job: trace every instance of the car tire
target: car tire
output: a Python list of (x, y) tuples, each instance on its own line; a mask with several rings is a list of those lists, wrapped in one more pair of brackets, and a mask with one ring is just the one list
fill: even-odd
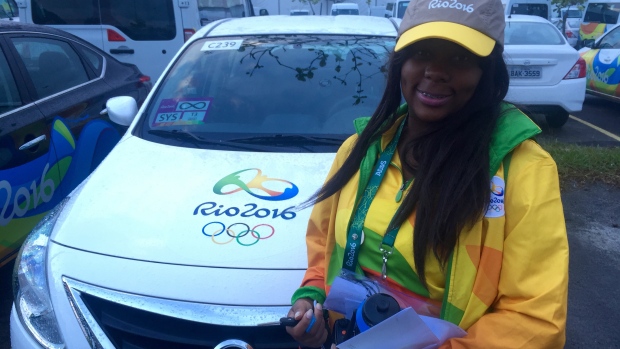
[(554, 128), (561, 128), (567, 121), (569, 117), (569, 113), (566, 110), (559, 108), (554, 110), (546, 112), (545, 115), (546, 121), (549, 127)]

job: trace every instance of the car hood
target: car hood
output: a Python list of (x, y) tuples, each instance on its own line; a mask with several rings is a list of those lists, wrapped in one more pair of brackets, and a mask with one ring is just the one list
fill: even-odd
[(136, 137), (129, 137), (117, 145), (94, 173), (74, 192), (54, 230), (51, 240), (68, 247), (116, 257), (163, 263), (228, 268), (287, 269), (305, 269), (307, 265), (305, 239), (305, 234), (311, 208), (300, 210), (295, 208), (310, 197), (322, 184), (334, 159), (335, 153), (270, 153), (204, 150), (170, 146), (146, 141)]

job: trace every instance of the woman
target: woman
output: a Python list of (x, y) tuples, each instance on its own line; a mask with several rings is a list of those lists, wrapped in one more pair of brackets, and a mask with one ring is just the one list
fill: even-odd
[[(381, 277), (395, 288), (403, 289), (442, 309), (437, 316), (467, 330), (467, 336), (446, 341), (441, 348), (559, 348), (564, 345), (567, 301), (568, 248), (556, 167), (553, 159), (530, 138), (541, 130), (515, 107), (502, 102), (510, 84), (503, 58), (504, 10), (499, 0), (474, 0), (472, 4), (451, 7), (434, 0), (413, 0), (409, 5), (401, 25), (395, 51), (390, 59), (387, 86), (379, 106), (371, 118), (355, 120), (358, 133), (345, 142), (338, 152), (326, 183), (310, 202), (315, 203), (307, 231), (308, 268), (301, 286), (292, 297), (293, 305), (288, 315), (301, 320), (295, 327), (287, 327), (287, 331), (303, 346), (320, 348), (328, 336), (321, 307), (332, 282), (342, 268)], [(407, 104), (399, 107), (401, 92)]]

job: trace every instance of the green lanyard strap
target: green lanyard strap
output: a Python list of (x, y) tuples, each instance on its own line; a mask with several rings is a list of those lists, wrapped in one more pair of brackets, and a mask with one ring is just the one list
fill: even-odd
[[(358, 205), (348, 232), (343, 263), (343, 268), (355, 273), (362, 239), (364, 222), (370, 206), (387, 171), (390, 162), (395, 152), (405, 121), (404, 119), (395, 135), (384, 151), (380, 154), (379, 159), (374, 168), (372, 175), (360, 201)], [(394, 242), (399, 229), (393, 229), (385, 235), (379, 250), (383, 253), (383, 260), (382, 277), (385, 279), (387, 275), (387, 258), (392, 253)], [(383, 248), (387, 246), (390, 248)]]

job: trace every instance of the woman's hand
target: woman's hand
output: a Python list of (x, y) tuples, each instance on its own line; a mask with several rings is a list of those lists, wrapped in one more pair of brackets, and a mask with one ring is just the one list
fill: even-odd
[[(286, 331), (299, 343), (305, 347), (312, 347), (316, 348), (321, 347), (326, 340), (328, 335), (323, 316), (323, 312), (322, 305), (317, 303), (313, 308), (313, 301), (308, 298), (301, 298), (295, 302), (289, 311), (287, 316), (300, 320), (296, 326), (292, 327), (286, 327)], [(311, 323), (314, 316), (314, 323)]]

